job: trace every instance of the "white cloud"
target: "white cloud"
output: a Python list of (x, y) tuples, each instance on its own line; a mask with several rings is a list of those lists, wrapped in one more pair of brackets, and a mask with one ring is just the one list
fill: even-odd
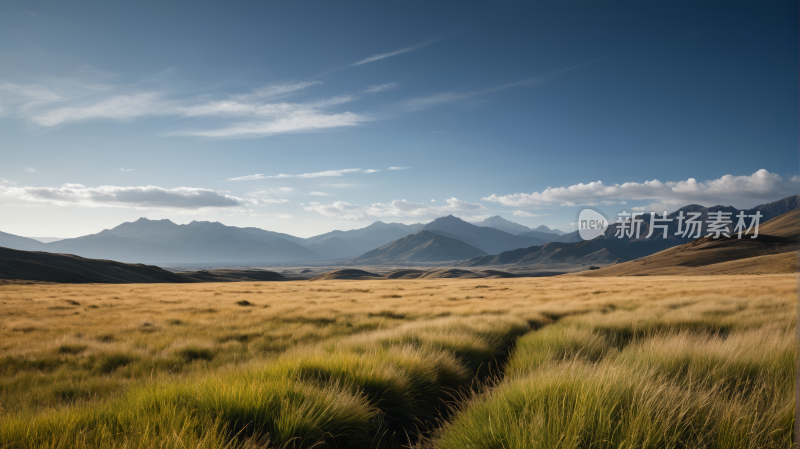
[(388, 203), (375, 203), (365, 206), (339, 201), (326, 205), (314, 202), (304, 208), (308, 211), (315, 211), (327, 217), (334, 218), (356, 220), (367, 217), (382, 218), (404, 218), (435, 217), (452, 214), (454, 215), (473, 216), (481, 212), (488, 211), (484, 206), (478, 203), (471, 203), (453, 198), (449, 198), (446, 206), (435, 206), (423, 203), (416, 203), (401, 199), (392, 201)]
[(274, 214), (275, 217), (283, 219), (288, 219), (292, 218), (292, 215), (283, 213)]
[(514, 216), (525, 217), (538, 217), (547, 216), (550, 214), (535, 214), (525, 211), (520, 210), (516, 210), (512, 212)]
[(363, 218), (363, 214), (359, 212), (363, 207), (356, 205), (341, 201), (337, 201), (331, 204), (325, 205), (315, 202), (311, 202), (308, 206), (304, 206), (304, 209), (308, 211), (315, 211), (329, 218), (335, 218), (349, 220), (358, 220)]
[(324, 192), (314, 191), (313, 191), (309, 193), (309, 195), (316, 196), (328, 196), (330, 195)]
[(250, 94), (235, 95), (232, 98), (239, 100), (247, 100), (255, 98), (273, 98), (296, 92), (312, 86), (323, 84), (321, 81), (313, 81), (311, 82), (306, 82), (290, 83), (275, 85), (269, 85), (256, 89)]
[(290, 201), (286, 199), (263, 198), (258, 200), (260, 204), (280, 204), (287, 203)]
[(387, 170), (395, 171), (400, 170), (404, 170), (412, 168), (410, 167), (388, 167)]
[(92, 104), (52, 109), (31, 115), (28, 118), (37, 124), (46, 127), (52, 127), (69, 122), (93, 119), (107, 119), (123, 121), (138, 117), (152, 115), (162, 115), (166, 112), (164, 103), (160, 94), (151, 92), (116, 95), (101, 100)]
[(154, 186), (121, 187), (114, 186), (87, 187), (80, 184), (65, 184), (60, 187), (19, 187), (1, 188), (0, 191), (7, 195), (28, 201), (50, 203), (60, 205), (73, 205), (89, 207), (123, 207), (179, 209), (224, 208), (254, 204), (256, 200), (247, 200), (208, 189), (181, 187), (170, 189)]
[(395, 82), (391, 82), (385, 84), (372, 86), (368, 86), (362, 93), (377, 93), (389, 90), (398, 88), (399, 84)]
[(28, 167), (23, 170), (24, 171), (29, 173), (33, 173), (37, 171), (33, 168)]
[(128, 172), (136, 170), (134, 169), (127, 169), (121, 168), (118, 170)]
[(444, 104), (466, 99), (474, 96), (480, 94), (480, 92), (464, 93), (458, 93), (446, 92), (423, 97), (419, 97), (411, 98), (400, 103), (400, 108), (410, 111), (415, 111), (442, 104)]
[(800, 193), (800, 176), (785, 179), (762, 168), (749, 176), (738, 176), (726, 175), (714, 180), (699, 182), (693, 178), (681, 181), (662, 182), (657, 180), (648, 181), (641, 183), (634, 182), (606, 185), (599, 181), (565, 187), (548, 188), (540, 192), (499, 195), (494, 194), (482, 199), (512, 207), (593, 204), (611, 204), (626, 200), (653, 200), (664, 205), (681, 206), (694, 203), (706, 206), (711, 206), (720, 204), (741, 207), (752, 207), (758, 202), (772, 201)]
[(266, 175), (260, 174), (255, 174), (253, 175), (247, 175), (238, 177), (230, 178), (229, 177), (228, 181), (238, 181), (249, 180), (264, 179)]
[(327, 171), (297, 174), (285, 174), (271, 175), (269, 176), (262, 174), (249, 175), (227, 179), (230, 181), (235, 181), (259, 179), (282, 178), (308, 178), (331, 177), (338, 177), (350, 173), (373, 173), (378, 172), (381, 170), (368, 169), (364, 170), (356, 168), (352, 169), (328, 170)]
[(429, 45), (435, 41), (428, 41), (423, 43), (413, 46), (386, 53), (378, 54), (372, 56), (361, 60), (352, 64), (352, 66), (356, 66), (383, 59), (415, 50)]
[(200, 130), (175, 133), (177, 135), (181, 135), (205, 137), (240, 137), (267, 136), (281, 133), (314, 130), (339, 127), (354, 126), (368, 119), (350, 112), (328, 115), (311, 112), (304, 112), (270, 121), (261, 121), (245, 123), (212, 130)]
[(435, 199), (431, 199), (431, 202), (435, 203), (437, 201)]
[(357, 125), (368, 120), (366, 116), (345, 111), (331, 112), (326, 110), (354, 100), (358, 97), (346, 95), (304, 103), (298, 102), (275, 101), (277, 97), (284, 97), (320, 83), (319, 81), (268, 85), (246, 94), (231, 95), (223, 100), (214, 100), (204, 96), (177, 98), (176, 89), (144, 89), (137, 85), (104, 85), (78, 84), (58, 79), (49, 86), (0, 83), (0, 104), (5, 108), (1, 111), (22, 118), (42, 127), (52, 127), (80, 121), (104, 119), (122, 121), (148, 116), (173, 116), (189, 118), (217, 118), (226, 120), (217, 128), (192, 129), (170, 134), (209, 137), (257, 137), (289, 132), (309, 131)]

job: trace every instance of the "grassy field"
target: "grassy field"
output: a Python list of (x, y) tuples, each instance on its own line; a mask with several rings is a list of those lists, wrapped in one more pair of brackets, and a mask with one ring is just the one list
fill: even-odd
[(551, 278), (281, 282), (167, 285), (4, 285), (0, 293), (0, 447), (63, 447), (344, 448), (417, 447), (444, 448), (790, 448), (794, 418), (795, 323), (796, 279), (794, 275), (751, 276), (590, 278), (574, 276)]

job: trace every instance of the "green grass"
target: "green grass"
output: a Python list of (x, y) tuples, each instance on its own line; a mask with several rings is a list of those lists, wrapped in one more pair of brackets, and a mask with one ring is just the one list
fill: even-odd
[[(464, 319), (442, 319), (422, 324), (411, 323), (395, 330), (340, 340), (333, 343), (295, 349), (271, 362), (230, 373), (173, 383), (155, 383), (133, 388), (121, 397), (90, 407), (81, 406), (51, 411), (33, 416), (18, 415), (7, 418), (0, 427), (0, 447), (152, 447), (171, 444), (184, 437), (194, 447), (241, 447), (266, 442), (275, 447), (307, 448), (324, 443), (334, 447), (372, 448), (390, 445), (414, 436), (419, 430), (430, 427), (446, 408), (446, 403), (465, 391), (497, 357), (502, 356), (514, 339), (528, 330), (527, 322), (506, 318), (478, 316)], [(100, 370), (116, 369), (129, 361), (123, 353), (97, 362)], [(185, 354), (206, 354), (198, 348), (186, 347), (179, 352)]]
[[(173, 286), (15, 286), (0, 290), (3, 301), (0, 326), (0, 448), (399, 448), (789, 448), (793, 420), (796, 279), (792, 277), (644, 278), (587, 279), (572, 277), (482, 280), (290, 282), (260, 285), (236, 284)], [(66, 297), (81, 303), (81, 316), (64, 309)]]
[(655, 317), (647, 319), (646, 327), (627, 316), (614, 317), (593, 314), (567, 319), (521, 338), (508, 365), (506, 378), (487, 393), (476, 395), (461, 405), (454, 418), (430, 444), (441, 449), (472, 448), (651, 448), (655, 449), (704, 448), (791, 448), (794, 422), (794, 384), (796, 343), (793, 329), (776, 323), (748, 321), (739, 326), (719, 322), (710, 315), (707, 321), (693, 319), (691, 327), (684, 321), (660, 321)]

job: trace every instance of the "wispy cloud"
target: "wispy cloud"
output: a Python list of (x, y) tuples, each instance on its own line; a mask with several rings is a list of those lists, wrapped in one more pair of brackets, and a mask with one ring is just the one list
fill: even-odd
[(134, 171), (136, 169), (130, 169), (120, 168), (119, 170), (121, 171), (130, 172), (130, 171)]
[(269, 176), (262, 174), (249, 175), (227, 179), (230, 181), (237, 181), (263, 179), (286, 178), (309, 178), (332, 177), (338, 177), (350, 173), (365, 173), (365, 174), (378, 172), (381, 170), (369, 169), (364, 169), (355, 168), (351, 169), (329, 170), (326, 171), (298, 174), (287, 174), (269, 175)]
[(394, 171), (410, 169), (412, 167), (388, 167), (387, 170)]
[(34, 168), (28, 167), (23, 170), (24, 171), (29, 173), (33, 173), (37, 171)]
[(431, 44), (435, 42), (435, 40), (431, 40), (416, 45), (404, 48), (390, 52), (386, 53), (378, 54), (372, 56), (361, 60), (352, 64), (352, 66), (356, 66), (376, 61), (412, 51), (422, 48)]
[(312, 86), (324, 84), (320, 81), (312, 81), (308, 82), (286, 83), (285, 84), (269, 85), (254, 89), (252, 93), (231, 96), (234, 100), (249, 100), (257, 98), (261, 99), (266, 98), (272, 98), (281, 97), (307, 88)]
[(314, 191), (313, 191), (309, 193), (309, 195), (316, 196), (329, 196), (329, 194), (324, 192)]
[(339, 201), (329, 204), (324, 204), (313, 202), (303, 208), (309, 211), (316, 211), (325, 217), (350, 220), (360, 220), (368, 217), (379, 218), (396, 218), (400, 219), (407, 218), (430, 218), (450, 214), (471, 217), (487, 211), (486, 207), (478, 203), (471, 203), (453, 198), (446, 200), (447, 205), (438, 206), (404, 200), (395, 200), (388, 203), (374, 203), (368, 206), (363, 206), (346, 202)]
[(377, 93), (398, 88), (400, 84), (395, 82), (391, 82), (385, 84), (372, 86), (368, 86), (362, 93)]
[(561, 69), (541, 75), (529, 78), (511, 83), (480, 90), (469, 92), (443, 92), (427, 96), (411, 98), (400, 103), (401, 109), (412, 111), (419, 110), (435, 106), (459, 101), (500, 91), (519, 86), (534, 86), (542, 84), (552, 77), (595, 63), (605, 58), (595, 60)]
[(209, 118), (224, 119), (222, 126), (215, 128), (191, 129), (169, 133), (175, 135), (210, 137), (257, 137), (289, 132), (310, 131), (330, 128), (354, 126), (369, 120), (367, 116), (347, 111), (329, 111), (359, 97), (343, 95), (306, 102), (289, 102), (276, 99), (285, 97), (322, 83), (318, 81), (288, 83), (265, 86), (244, 94), (229, 95), (223, 99), (210, 99), (206, 96), (180, 97), (170, 89), (144, 89), (138, 85), (81, 84), (67, 81), (57, 81), (48, 86), (40, 85), (21, 85), (0, 81), (0, 113), (16, 116), (42, 127), (53, 127), (82, 121), (97, 120), (127, 121), (145, 116), (173, 116), (187, 118)]
[(139, 186), (131, 187), (111, 186), (89, 187), (79, 184), (65, 184), (60, 187), (0, 187), (0, 193), (28, 201), (52, 203), (58, 205), (74, 205), (88, 207), (121, 207), (179, 209), (226, 208), (255, 204), (255, 200), (243, 199), (217, 191), (199, 188), (181, 187), (169, 189), (155, 186)]
[(603, 204), (612, 204), (627, 200), (656, 201), (663, 205), (680, 206), (691, 204), (710, 206), (721, 204), (739, 207), (751, 207), (756, 202), (773, 201), (800, 192), (800, 175), (787, 179), (762, 169), (748, 176), (740, 176), (726, 175), (716, 179), (699, 182), (694, 178), (678, 181), (661, 182), (657, 180), (607, 185), (600, 181), (555, 188), (548, 188), (540, 192), (499, 195), (493, 194), (482, 200), (499, 203), (505, 206), (515, 207), (560, 205), (565, 206)]

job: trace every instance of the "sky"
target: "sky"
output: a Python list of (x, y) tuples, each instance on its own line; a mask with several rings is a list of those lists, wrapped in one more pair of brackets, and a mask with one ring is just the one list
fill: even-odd
[(473, 222), (495, 214), (530, 227), (543, 225), (572, 232), (578, 209), (589, 204), (611, 215), (621, 211), (673, 210), (687, 204), (750, 207), (800, 193), (798, 5), (796, 1), (748, 2), (621, 1), (492, 3), (440, 2), (67, 2), (5, 1), (0, 4), (0, 231), (26, 236), (68, 238), (92, 233), (143, 217), (186, 223), (196, 220), (255, 227), (306, 237), (338, 229), (357, 229), (375, 221), (417, 223), (452, 214)]

